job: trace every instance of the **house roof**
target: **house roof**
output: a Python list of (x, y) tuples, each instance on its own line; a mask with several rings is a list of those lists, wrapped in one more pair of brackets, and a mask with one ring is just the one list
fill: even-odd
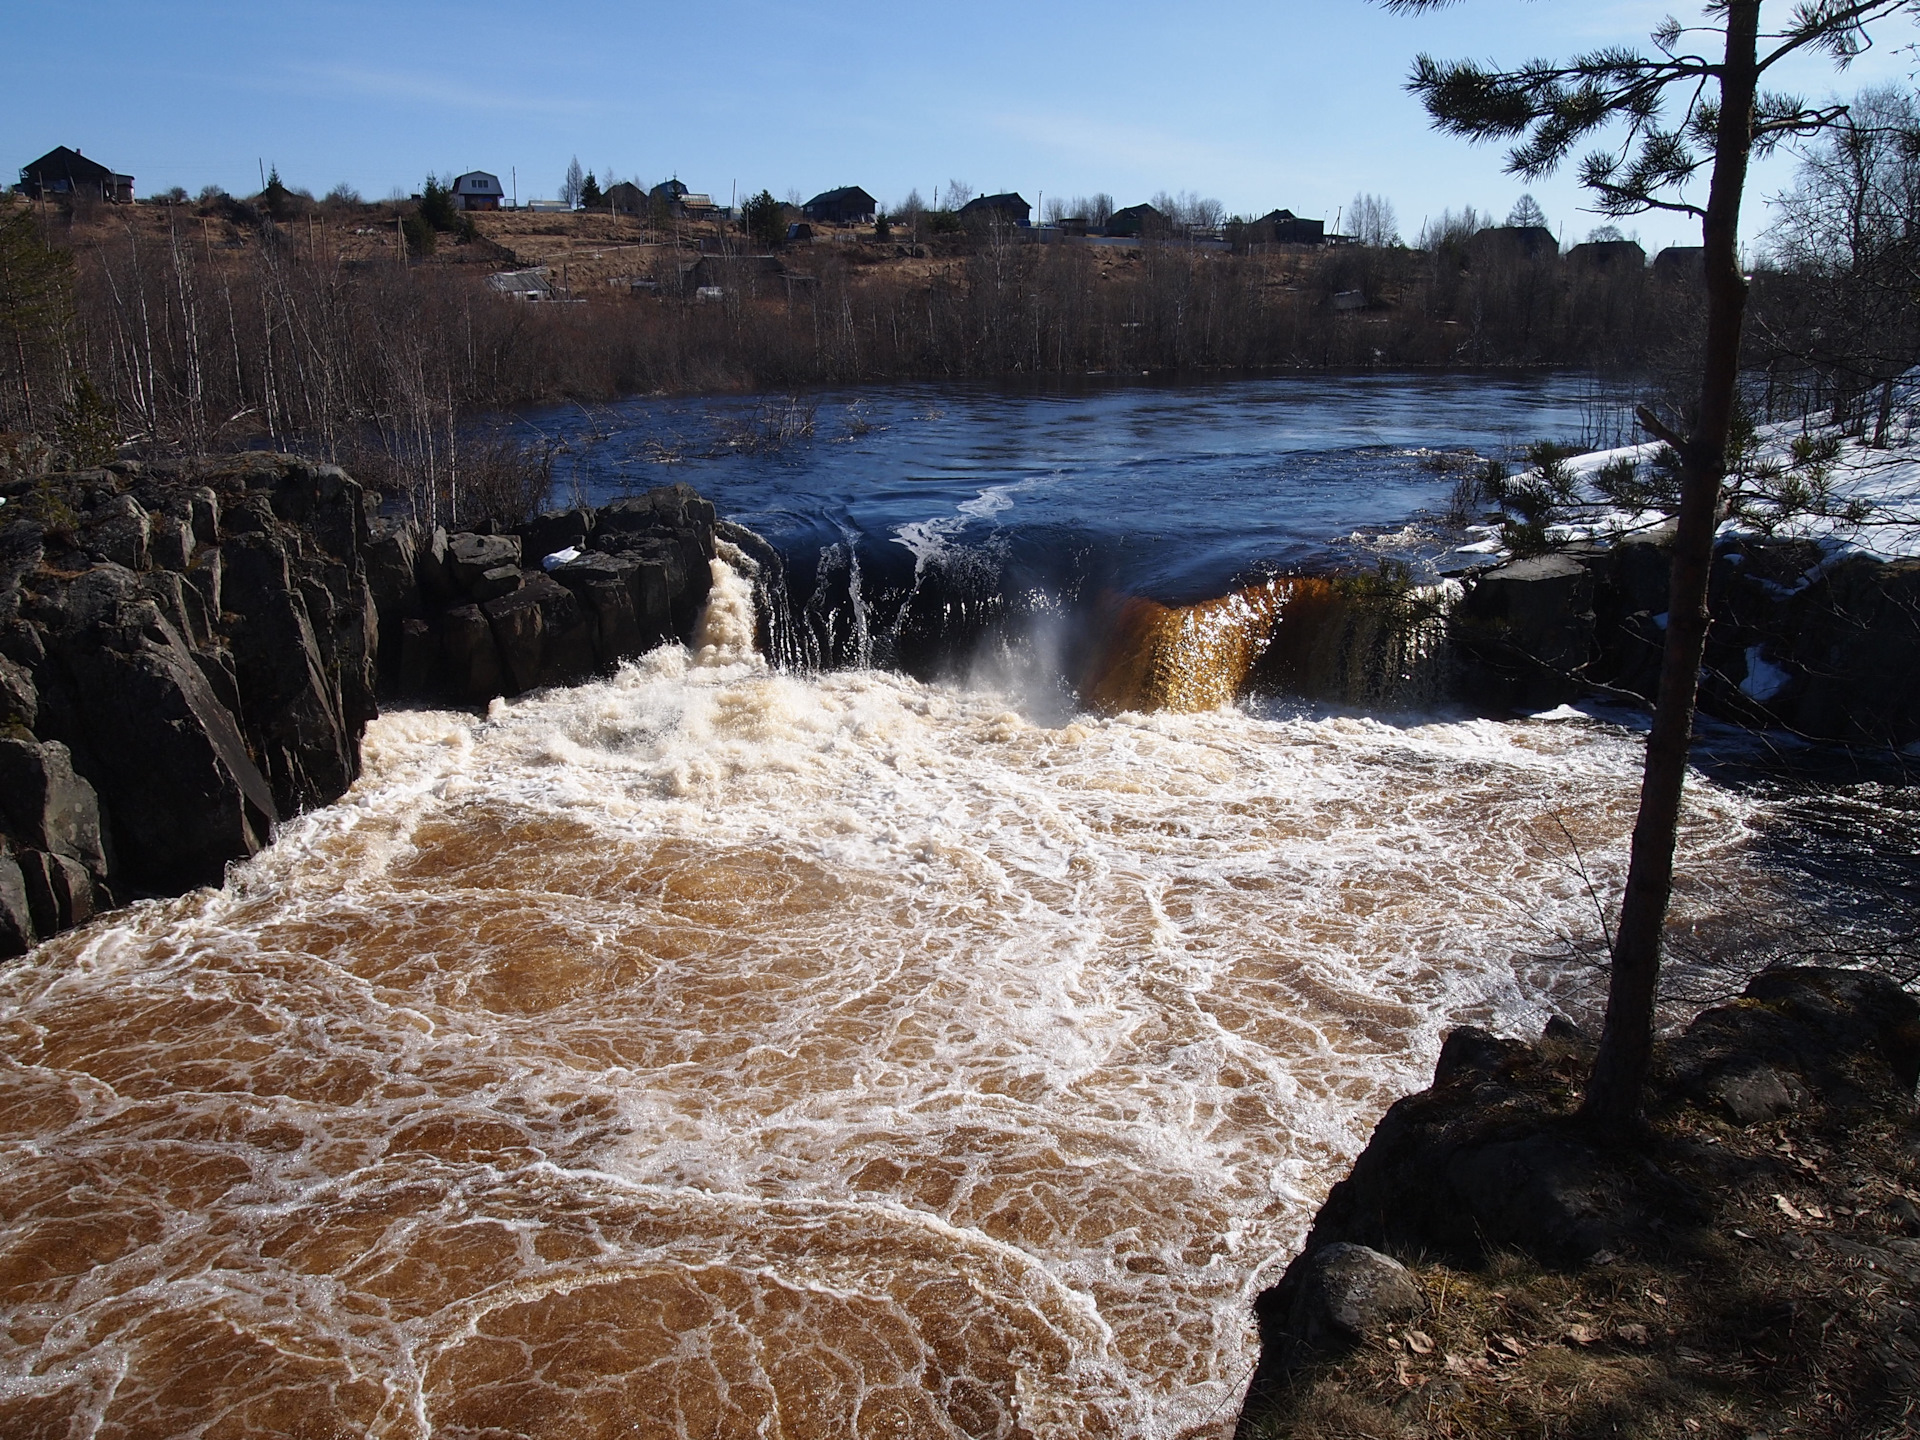
[(21, 176), (64, 177), (71, 180), (98, 183), (112, 181), (116, 175), (109, 168), (85, 157), (78, 150), (60, 146), (22, 168)]
[(977, 196), (961, 207), (961, 214), (982, 210), (1032, 209), (1030, 205), (1016, 192), (1004, 192), (996, 194)]
[(1113, 218), (1137, 216), (1143, 218), (1150, 216), (1160, 218), (1165, 218), (1152, 204), (1140, 204), (1123, 208), (1112, 212)]
[(846, 186), (823, 192), (805, 203), (804, 209), (810, 209), (815, 206), (853, 203), (864, 209), (872, 209), (877, 203), (874, 197), (859, 186)]
[(462, 174), (454, 179), (451, 186), (452, 191), (457, 194), (502, 194), (502, 188), (498, 177), (488, 172), (475, 171)]

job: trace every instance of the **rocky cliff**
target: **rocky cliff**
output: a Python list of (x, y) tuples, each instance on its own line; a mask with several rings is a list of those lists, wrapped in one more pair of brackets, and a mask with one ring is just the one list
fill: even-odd
[(13, 954), (122, 900), (221, 882), (226, 865), (261, 848), (279, 818), (338, 798), (357, 776), (359, 738), (383, 695), (465, 704), (582, 678), (690, 631), (708, 589), (717, 525), (712, 507), (684, 485), (509, 527), (448, 534), (377, 517), (364, 489), (340, 469), (276, 455), (242, 455), (216, 463), (114, 467), (5, 483), (0, 508), (0, 955)]
[[(1731, 536), (1717, 546), (1710, 588), (1711, 617), (1699, 707), (1707, 713), (1743, 724), (1783, 727), (1822, 741), (1899, 748), (1920, 739), (1920, 560), (1883, 561), (1861, 553), (1833, 554), (1808, 541)], [(1551, 555), (1509, 562), (1474, 577), (1452, 620), (1453, 635), (1465, 663), (1462, 684), (1467, 699), (1500, 707), (1543, 708), (1592, 692), (1647, 699), (1657, 690), (1668, 599), (1670, 530), (1659, 530), (1610, 545), (1580, 544)]]

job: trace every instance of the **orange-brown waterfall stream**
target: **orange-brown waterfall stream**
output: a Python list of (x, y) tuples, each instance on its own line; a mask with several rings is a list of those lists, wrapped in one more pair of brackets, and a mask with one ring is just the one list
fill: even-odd
[[(488, 715), (394, 712), (370, 728), (364, 777), (341, 803), (295, 820), (224, 888), (116, 912), (0, 971), (1, 1434), (16, 1436), (697, 1437), (1223, 1435), (1254, 1357), (1249, 1298), (1283, 1266), (1317, 1200), (1393, 1097), (1421, 1083), (1445, 1028), (1467, 1017), (1526, 1030), (1591, 988), (1566, 945), (1596, 928), (1569, 836), (1601, 889), (1617, 884), (1638, 775), (1635, 737), (1587, 718), (1400, 723), (1222, 707), (1233, 688), (1195, 678), (1194, 713), (1125, 711), (1039, 726), (1004, 695), (933, 687), (880, 671), (774, 674), (741, 649), (737, 614), (694, 653), (665, 649), (607, 681), (495, 705)], [(1765, 903), (1744, 847), (1750, 803), (1703, 781), (1689, 791), (1685, 912)]]

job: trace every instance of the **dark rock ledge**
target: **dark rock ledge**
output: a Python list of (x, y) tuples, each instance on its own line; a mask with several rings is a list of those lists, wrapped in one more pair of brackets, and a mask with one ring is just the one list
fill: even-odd
[[(376, 500), (342, 470), (280, 455), (252, 454), (199, 463), (115, 466), (5, 483), (0, 508), (0, 956), (12, 955), (121, 901), (221, 882), (227, 864), (259, 850), (279, 818), (337, 799), (358, 775), (358, 740), (384, 697), (468, 705), (588, 677), (691, 631), (708, 590), (717, 534), (756, 539), (716, 520), (712, 506), (684, 485), (508, 527), (491, 524), (451, 534), (375, 517)], [(581, 553), (548, 569), (542, 559), (570, 549)]]
[[(1730, 536), (1716, 546), (1709, 593), (1710, 623), (1699, 706), (1706, 713), (1744, 726), (1780, 726), (1816, 740), (1898, 749), (1920, 740), (1920, 559), (1884, 561), (1863, 553), (1830, 554), (1812, 541)], [(1462, 691), (1473, 703), (1494, 709), (1542, 709), (1590, 694), (1648, 701), (1656, 692), (1664, 642), (1672, 530), (1664, 527), (1611, 544), (1583, 542), (1546, 556), (1509, 562), (1473, 575), (1450, 626), (1462, 665)]]
[[(1301, 1253), (1255, 1303), (1262, 1348), (1236, 1433), (1240, 1438), (1331, 1433), (1380, 1421), (1390, 1434), (1429, 1434), (1420, 1416), (1449, 1415), (1447, 1434), (1479, 1433), (1527, 1392), (1538, 1433), (1555, 1433), (1542, 1392), (1464, 1347), (1446, 1356), (1432, 1292), (1415, 1270), (1436, 1268), (1455, 1282), (1452, 1311), (1461, 1312), (1460, 1276), (1480, 1275), (1498, 1303), (1528, 1265), (1554, 1281), (1541, 1292), (1601, 1308), (1627, 1290), (1653, 1296), (1655, 1319), (1696, 1319), (1667, 1340), (1687, 1366), (1752, 1364), (1752, 1354), (1779, 1354), (1747, 1403), (1772, 1406), (1775, 1421), (1794, 1404), (1793, 1321), (1809, 1300), (1769, 1294), (1784, 1268), (1832, 1314), (1887, 1345), (1897, 1371), (1920, 1381), (1910, 1350), (1920, 1335), (1920, 1212), (1909, 1198), (1920, 1148), (1914, 1100), (1920, 1069), (1920, 1003), (1891, 980), (1869, 972), (1808, 967), (1762, 973), (1736, 1001), (1707, 1011), (1659, 1051), (1647, 1134), (1634, 1146), (1603, 1147), (1581, 1130), (1572, 1111), (1593, 1047), (1563, 1020), (1532, 1044), (1464, 1027), (1447, 1038), (1430, 1088), (1396, 1102), (1317, 1215)], [(1602, 1323), (1556, 1331), (1534, 1297), (1519, 1308), (1551, 1337), (1487, 1339), (1493, 1360), (1513, 1367), (1537, 1347), (1594, 1345)], [(1868, 1288), (1907, 1329), (1887, 1336), (1839, 1294), (1866, 1255)], [(1657, 1324), (1618, 1323), (1643, 1371), (1663, 1342)], [(1557, 1421), (1571, 1433), (1612, 1433), (1619, 1411), (1584, 1413), (1569, 1405)], [(1810, 1393), (1844, 1390), (1845, 1373), (1823, 1354), (1810, 1364)], [(1856, 1408), (1874, 1404), (1886, 1369), (1871, 1364), (1849, 1394)], [(1685, 1385), (1641, 1387), (1669, 1410), (1669, 1429), (1685, 1411)], [(1579, 1389), (1572, 1356), (1537, 1368), (1564, 1388)], [(1787, 1314), (1788, 1341), (1766, 1332), (1770, 1310)], [(1650, 1414), (1618, 1433), (1667, 1434)], [(1814, 1269), (1823, 1255), (1841, 1278), (1826, 1283)], [(1369, 1381), (1385, 1404), (1363, 1411)]]

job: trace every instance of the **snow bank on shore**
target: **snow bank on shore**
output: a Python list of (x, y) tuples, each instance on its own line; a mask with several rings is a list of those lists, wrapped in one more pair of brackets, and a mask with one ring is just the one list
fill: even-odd
[[(1818, 502), (1797, 510), (1762, 504), (1764, 524), (1749, 513), (1736, 513), (1721, 523), (1721, 537), (1767, 533), (1776, 537), (1816, 541), (1833, 557), (1862, 552), (1885, 560), (1920, 556), (1920, 377), (1906, 387), (1905, 400), (1882, 447), (1872, 447), (1835, 429), (1805, 429), (1797, 421), (1760, 427), (1754, 471), (1779, 473), (1765, 487), (1777, 493), (1783, 480), (1817, 491)], [(1649, 443), (1583, 454), (1562, 462), (1579, 487), (1573, 502), (1557, 507), (1549, 535), (1552, 541), (1610, 540), (1665, 524), (1669, 515), (1656, 508), (1636, 508), (1609, 497), (1598, 481), (1608, 467), (1631, 461), (1642, 481), (1651, 476), (1660, 444)], [(1457, 547), (1456, 554), (1507, 558), (1499, 523), (1468, 526), (1469, 541)], [(1811, 470), (1803, 455), (1797, 462), (1793, 444), (1803, 435), (1838, 449)]]

